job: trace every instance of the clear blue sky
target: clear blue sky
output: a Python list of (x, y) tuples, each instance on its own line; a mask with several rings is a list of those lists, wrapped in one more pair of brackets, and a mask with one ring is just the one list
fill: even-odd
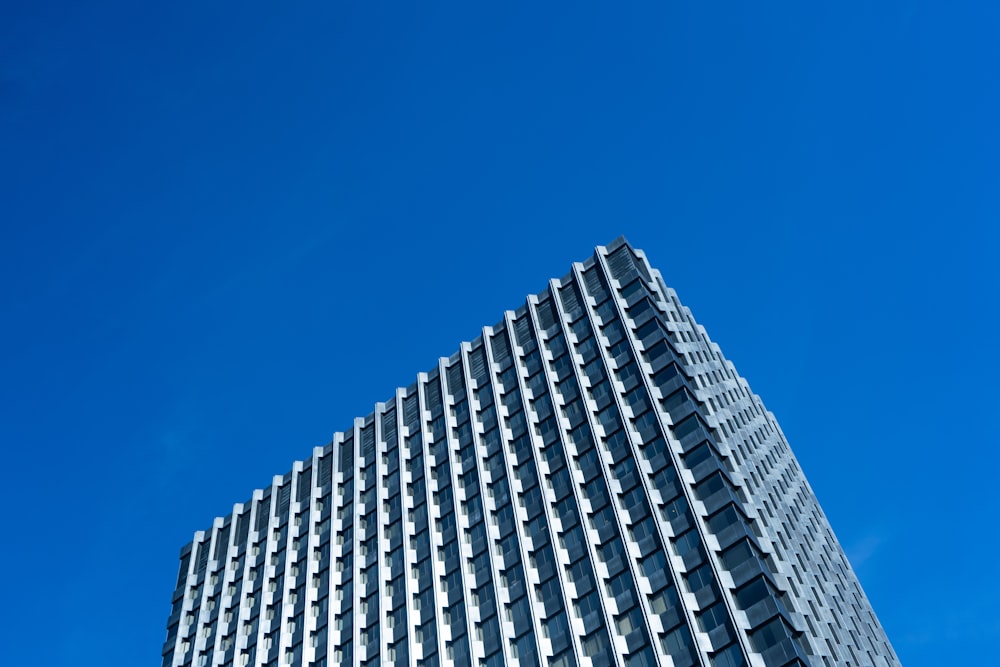
[(777, 415), (906, 667), (994, 664), (1000, 631), (997, 518), (998, 234), (1000, 179), (999, 15), (996, 2), (612, 3), (541, 8), (537, 4), (344, 2), (172, 2), (4, 3), (0, 11), (0, 412), (5, 590), (0, 663), (32, 666), (158, 664), (180, 547), (199, 530), (402, 386), (600, 245), (623, 233), (647, 254)]

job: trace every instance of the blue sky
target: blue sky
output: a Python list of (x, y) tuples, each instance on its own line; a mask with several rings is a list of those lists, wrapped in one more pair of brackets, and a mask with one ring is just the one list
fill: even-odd
[(997, 324), (1000, 119), (998, 6), (984, 2), (690, 3), (522, 4), (345, 2), (333, 3), (30, 3), (0, 6), (0, 436), (7, 603), (0, 628), (5, 664), (157, 664), (180, 548), (192, 535), (414, 377), (604, 243), (623, 233), (646, 253), (778, 418), (906, 667), (993, 663), (1000, 632), (996, 577), (987, 576), (997, 550)]

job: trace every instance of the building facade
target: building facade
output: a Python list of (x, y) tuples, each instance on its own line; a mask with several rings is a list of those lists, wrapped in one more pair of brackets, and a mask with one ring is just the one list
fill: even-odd
[(504, 318), (365, 416), (235, 508), (183, 548), (162, 667), (395, 665), (668, 667), (897, 666), (898, 660), (774, 418), (642, 255), (618, 238)]

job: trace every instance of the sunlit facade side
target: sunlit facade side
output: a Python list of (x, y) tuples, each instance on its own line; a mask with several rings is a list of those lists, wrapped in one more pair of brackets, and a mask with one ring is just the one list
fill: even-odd
[(342, 433), (202, 532), (183, 548), (162, 667), (212, 666), (469, 665), (782, 667), (786, 665), (888, 667), (900, 664), (775, 420), (642, 254), (620, 238), (591, 257), (447, 358)]

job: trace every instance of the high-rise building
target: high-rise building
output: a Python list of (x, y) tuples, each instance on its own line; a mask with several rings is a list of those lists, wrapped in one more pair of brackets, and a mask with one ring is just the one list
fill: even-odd
[(896, 666), (899, 662), (774, 418), (643, 256), (619, 238), (497, 322), (343, 432), (215, 523), (183, 548), (162, 666), (513, 665), (650, 667)]

